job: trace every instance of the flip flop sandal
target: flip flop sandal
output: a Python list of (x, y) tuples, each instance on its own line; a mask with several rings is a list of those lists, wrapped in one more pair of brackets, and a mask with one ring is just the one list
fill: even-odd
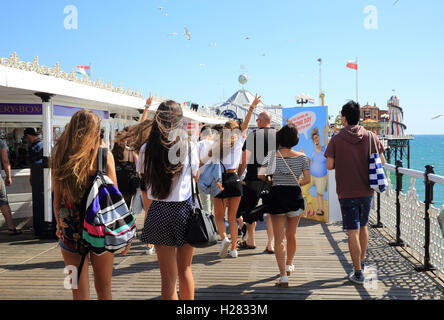
[(253, 246), (247, 245), (246, 241), (242, 241), (244, 242), (240, 242), (238, 245), (239, 248), (242, 249), (256, 249), (256, 246)]
[[(8, 231), (9, 236), (14, 236), (19, 235), (23, 233), (21, 230), (13, 229), (8, 229), (9, 233)], [(11, 232), (13, 233), (10, 233)]]

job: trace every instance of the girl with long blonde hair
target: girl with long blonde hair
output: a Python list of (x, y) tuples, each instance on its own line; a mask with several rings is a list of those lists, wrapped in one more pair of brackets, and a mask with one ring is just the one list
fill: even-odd
[[(88, 110), (81, 110), (74, 114), (62, 135), (57, 142), (51, 154), (50, 166), (52, 171), (52, 176), (54, 196), (54, 211), (58, 226), (57, 235), (60, 239), (61, 252), (66, 266), (79, 266), (82, 257), (79, 251), (84, 218), (86, 210), (86, 195), (97, 173), (98, 163), (97, 157), (99, 148), (103, 147), (100, 141), (100, 130), (101, 126), (99, 116)], [(81, 273), (78, 285), (73, 285), (72, 291), (74, 300), (88, 300), (90, 296), (88, 273), (88, 260), (90, 258), (94, 272), (95, 289), (99, 300), (111, 300), (111, 279), (113, 267), (114, 254), (107, 252), (92, 252), (86, 258)], [(117, 182), (114, 164), (114, 159), (112, 153), (108, 151), (107, 157), (107, 174), (117, 188)], [(123, 254), (127, 254), (128, 247)], [(73, 276), (73, 282), (77, 278)]]
[[(219, 257), (223, 258), (229, 255), (234, 258), (238, 257), (237, 245), (238, 227), (236, 217), (241, 198), (243, 195), (241, 182), (237, 172), (240, 164), (242, 154), (242, 150), (246, 137), (249, 123), (253, 112), (256, 106), (261, 102), (260, 97), (256, 94), (255, 98), (240, 128), (238, 121), (230, 120), (225, 123), (219, 137), (219, 141), (214, 144), (208, 154), (208, 158), (201, 159), (201, 163), (206, 163), (210, 157), (212, 161), (220, 161), (224, 167), (223, 180), (222, 182), (224, 190), (214, 198), (214, 202), (215, 218), (218, 231), (222, 241), (219, 253)], [(227, 236), (225, 222), (225, 212), (228, 207), (228, 219), (231, 237), (231, 242)], [(228, 249), (231, 244), (231, 250)]]

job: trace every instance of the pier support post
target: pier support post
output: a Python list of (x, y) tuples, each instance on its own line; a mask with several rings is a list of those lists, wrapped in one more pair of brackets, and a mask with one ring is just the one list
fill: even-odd
[(403, 166), (403, 164), (401, 160), (396, 160), (396, 241), (388, 244), (391, 246), (399, 246), (403, 247), (404, 243), (401, 238), (401, 230), (400, 226), (401, 222), (401, 207), (399, 197), (400, 192), (402, 192), (402, 175), (399, 171), (399, 168)]
[(43, 158), (44, 180), (44, 221), (48, 223), (53, 223), (52, 196), (51, 175), (49, 167), (49, 158), (51, 150), (52, 136), (52, 118), (51, 97), (54, 95), (46, 93), (39, 92), (34, 94), (40, 98), (41, 98), (42, 102), (43, 124)]
[(434, 182), (430, 181), (428, 177), (429, 174), (434, 174), (434, 167), (427, 164), (425, 174), (425, 181), (424, 179), (425, 187), (425, 218), (424, 216), (425, 224), (425, 232), (424, 247), (425, 251), (424, 256), (424, 265), (415, 267), (415, 270), (419, 272), (428, 271), (432, 271), (436, 268), (430, 264), (430, 222), (429, 209), (431, 204), (433, 204), (433, 192)]
[(380, 208), (380, 202), (381, 202), (380, 198), (380, 194), (379, 191), (376, 195), (377, 199), (377, 204), (376, 202), (377, 208), (377, 223), (372, 225), (371, 227), (374, 228), (383, 228), (383, 224), (381, 223)]

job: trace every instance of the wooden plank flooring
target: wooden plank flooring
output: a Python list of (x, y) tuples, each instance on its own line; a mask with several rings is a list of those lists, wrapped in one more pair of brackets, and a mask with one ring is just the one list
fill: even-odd
[[(196, 299), (205, 300), (232, 299), (241, 300), (271, 299), (275, 300), (304, 299), (342, 300), (383, 299), (444, 299), (444, 292), (438, 280), (432, 273), (417, 273), (412, 263), (400, 255), (396, 249), (387, 245), (389, 241), (379, 230), (371, 229), (368, 256), (369, 265), (376, 268), (377, 280), (366, 286), (357, 286), (347, 280), (347, 274), (352, 271), (351, 261), (348, 251), (347, 238), (340, 224), (326, 224), (302, 219), (297, 235), (298, 247), (294, 263), (297, 271), (290, 277), (290, 287), (286, 289), (276, 287), (275, 283), (278, 277), (278, 269), (274, 255), (265, 254), (266, 239), (265, 223), (258, 223), (256, 238), (257, 249), (253, 250), (241, 250), (237, 259), (228, 258), (222, 259), (218, 258), (217, 253), (219, 246), (205, 249), (197, 249), (193, 259), (193, 274), (195, 279)], [(72, 298), (70, 290), (64, 289), (64, 266), (59, 248), (55, 241), (46, 241), (34, 240), (30, 231), (16, 238), (11, 238), (3, 230), (0, 234), (0, 299), (49, 300), (68, 300)], [(146, 256), (143, 245), (138, 239), (127, 257), (116, 256), (112, 287), (113, 298), (117, 300), (160, 299), (160, 276), (156, 255)], [(96, 299), (91, 269), (90, 267), (91, 297)], [(138, 215), (138, 227), (142, 226), (143, 215)]]

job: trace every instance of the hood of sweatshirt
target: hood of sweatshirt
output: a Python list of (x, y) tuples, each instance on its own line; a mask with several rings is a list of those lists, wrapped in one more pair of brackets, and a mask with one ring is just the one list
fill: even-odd
[(363, 127), (359, 125), (355, 125), (353, 126), (348, 126), (344, 128), (339, 132), (338, 136), (342, 139), (351, 144), (355, 145), (361, 143), (365, 135), (367, 130)]

